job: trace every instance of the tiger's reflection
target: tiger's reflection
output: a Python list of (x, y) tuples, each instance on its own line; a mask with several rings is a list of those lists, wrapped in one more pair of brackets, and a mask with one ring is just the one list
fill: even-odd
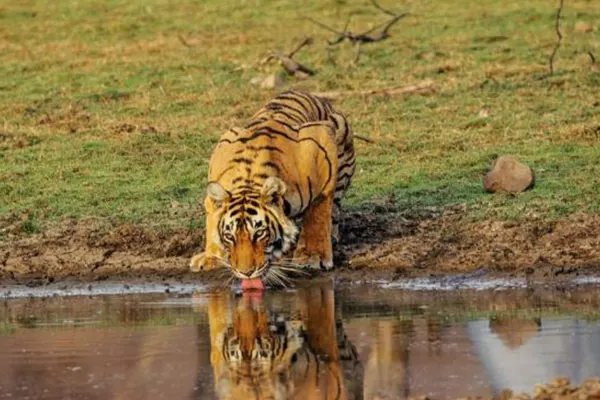
[(216, 395), (220, 399), (362, 399), (362, 371), (356, 350), (344, 334), (341, 318), (337, 317), (333, 290), (329, 288), (299, 288), (295, 293), (268, 292), (258, 297), (245, 295), (235, 298), (231, 293), (220, 293), (208, 298), (208, 314), (210, 327), (211, 359)]

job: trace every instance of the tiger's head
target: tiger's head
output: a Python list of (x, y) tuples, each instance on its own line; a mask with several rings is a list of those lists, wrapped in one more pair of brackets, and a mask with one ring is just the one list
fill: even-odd
[(269, 176), (261, 186), (244, 186), (238, 190), (230, 192), (217, 182), (211, 182), (207, 188), (207, 196), (214, 204), (218, 217), (218, 221), (213, 240), (221, 247), (228, 257), (227, 261), (234, 275), (240, 279), (252, 279), (264, 277), (269, 278), (270, 267), (295, 245), (298, 239), (299, 230), (294, 221), (287, 216), (289, 205), (285, 199), (286, 185), (281, 179)]

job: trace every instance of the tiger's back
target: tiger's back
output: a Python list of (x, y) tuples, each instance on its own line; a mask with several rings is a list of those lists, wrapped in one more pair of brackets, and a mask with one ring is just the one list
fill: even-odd
[[(247, 186), (252, 185), (257, 186), (270, 176), (269, 172), (287, 172), (293, 176), (291, 169), (301, 167), (293, 163), (294, 145), (299, 140), (298, 133), (300, 127), (307, 127), (312, 123), (329, 122), (334, 126), (334, 139), (338, 164), (336, 173), (335, 205), (340, 208), (342, 198), (350, 185), (355, 171), (355, 156), (352, 130), (346, 118), (334, 110), (328, 101), (313, 95), (295, 90), (289, 90), (278, 95), (252, 116), (249, 123), (245, 125), (244, 130), (232, 129), (221, 137), (219, 144), (238, 144), (233, 152), (222, 154), (216, 148), (210, 164), (209, 179), (221, 181), (227, 175), (231, 176), (229, 187), (234, 188), (242, 182)], [(312, 181), (302, 182), (302, 178), (294, 178), (285, 183), (292, 182), (301, 195), (297, 200), (297, 204), (293, 204), (292, 217), (297, 217), (305, 211), (311, 196)], [(338, 214), (334, 213), (334, 224), (338, 222)], [(221, 168), (214, 168), (213, 164), (219, 164)]]
[(337, 150), (336, 154), (338, 159), (337, 180), (335, 195), (335, 201), (339, 207), (342, 198), (351, 183), (355, 170), (355, 156), (352, 130), (346, 118), (341, 114), (335, 111), (327, 100), (300, 91), (290, 90), (283, 93), (276, 97), (253, 116), (250, 123), (245, 126), (249, 130), (259, 130), (263, 127), (282, 125), (292, 131), (297, 132), (297, 127), (313, 122), (326, 121), (332, 122), (335, 128), (335, 134), (334, 138)]

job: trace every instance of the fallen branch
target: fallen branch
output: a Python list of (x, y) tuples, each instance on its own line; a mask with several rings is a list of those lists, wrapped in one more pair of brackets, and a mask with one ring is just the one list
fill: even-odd
[(359, 96), (360, 97), (378, 95), (384, 95), (388, 96), (404, 94), (421, 93), (432, 93), (435, 91), (433, 87), (433, 81), (427, 80), (417, 84), (409, 86), (376, 89), (362, 90), (340, 91), (321, 92), (313, 93), (317, 96), (329, 100), (334, 100), (342, 98)]
[(287, 57), (292, 58), (297, 53), (304, 47), (313, 43), (313, 39), (310, 37), (306, 37), (296, 48), (289, 53), (288, 52)]
[(559, 0), (559, 6), (557, 10), (556, 17), (555, 28), (558, 39), (554, 47), (549, 59), (549, 63), (550, 75), (554, 74), (554, 58), (561, 44), (562, 38), (563, 38), (562, 34), (560, 30), (560, 19), (563, 7), (564, 0)]
[(371, 144), (375, 143), (374, 141), (368, 138), (358, 135), (355, 134), (353, 135), (354, 139), (360, 140)]
[(191, 48), (195, 47), (189, 43), (180, 33), (178, 36), (179, 41), (186, 47)]
[(393, 12), (389, 10), (385, 9), (378, 4), (375, 0), (371, 0), (371, 2), (376, 8), (385, 13), (394, 17), (397, 15)]
[[(395, 16), (390, 21), (381, 24), (369, 30), (362, 33), (356, 34), (346, 30), (340, 32), (310, 17), (303, 17), (318, 26), (338, 35), (336, 38), (328, 41), (328, 44), (333, 46), (347, 40), (354, 44), (359, 43), (372, 43), (381, 41), (390, 37), (389, 31), (391, 27), (401, 19), (409, 15), (409, 13), (407, 12)], [(375, 30), (382, 28), (380, 32), (376, 35), (371, 35)]]
[[(328, 40), (328, 45), (333, 46), (339, 44), (345, 41), (349, 41), (354, 45), (356, 53), (354, 61), (356, 64), (360, 56), (361, 43), (371, 43), (383, 41), (391, 36), (389, 32), (393, 25), (397, 23), (401, 19), (410, 14), (408, 12), (400, 14), (397, 14), (380, 6), (375, 0), (371, 0), (371, 2), (377, 9), (386, 14), (393, 17), (388, 21), (378, 25), (373, 28), (361, 33), (354, 33), (348, 30), (351, 16), (349, 16), (342, 31), (339, 31), (325, 24), (310, 17), (304, 16), (303, 17), (318, 26), (337, 35), (333, 40)], [(379, 33), (374, 34), (374, 32), (379, 30)]]
[(587, 53), (589, 57), (592, 64), (593, 65), (597, 64), (596, 63), (596, 60), (594, 54), (590, 51), (587, 52)]
[(315, 75), (315, 71), (307, 67), (293, 59), (294, 55), (300, 51), (304, 47), (313, 43), (312, 38), (307, 37), (295, 48), (290, 52), (286, 54), (276, 51), (271, 51), (271, 54), (260, 63), (264, 64), (274, 59), (277, 59), (284, 70), (290, 75), (294, 76), (299, 72), (308, 75)]

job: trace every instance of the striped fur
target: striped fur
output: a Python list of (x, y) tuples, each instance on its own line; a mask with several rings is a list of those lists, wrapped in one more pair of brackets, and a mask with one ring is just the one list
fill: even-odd
[(262, 277), (273, 280), (278, 280), (269, 271), (277, 265), (283, 267), (290, 266), (281, 259), (293, 255), (294, 263), (319, 268), (332, 268), (332, 243), (339, 240), (339, 223), (342, 197), (350, 185), (355, 171), (355, 157), (352, 131), (345, 117), (335, 111), (327, 101), (301, 91), (289, 90), (274, 98), (255, 114), (244, 128), (234, 128), (223, 134), (212, 154), (209, 166), (209, 182), (205, 204), (207, 215), (206, 251), (192, 258), (191, 267), (194, 271), (222, 266), (228, 267), (236, 277), (243, 279)]

